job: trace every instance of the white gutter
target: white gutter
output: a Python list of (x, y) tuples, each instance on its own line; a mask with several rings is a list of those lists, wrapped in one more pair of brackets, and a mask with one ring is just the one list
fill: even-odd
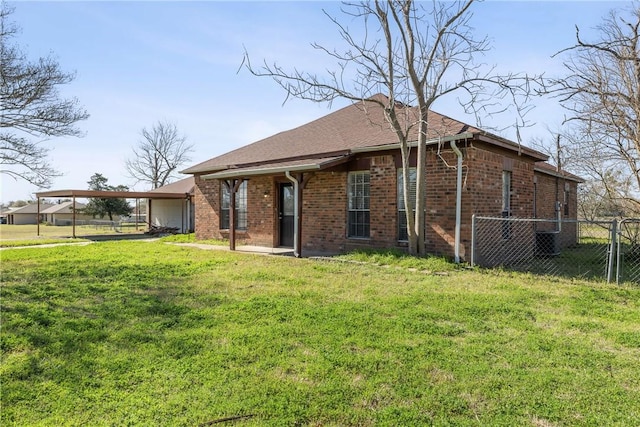
[(457, 156), (457, 177), (456, 200), (456, 209), (454, 247), (454, 256), (456, 264), (460, 263), (460, 241), (461, 215), (462, 193), (462, 172), (463, 154), (456, 145), (456, 140), (451, 140), (450, 144), (452, 149)]
[[(429, 140), (424, 143), (427, 145), (433, 145), (444, 142), (448, 142), (452, 141), (461, 140), (471, 139), (474, 134), (470, 132), (465, 132), (459, 134), (453, 135), (449, 135), (439, 138)], [(400, 143), (394, 143), (377, 146), (355, 148), (351, 149), (351, 153), (362, 153), (380, 151), (392, 150), (396, 149), (400, 149), (401, 145)], [(412, 141), (408, 143), (408, 146), (412, 148), (417, 147), (418, 143), (417, 141)]]
[(294, 255), (296, 258), (300, 257), (300, 249), (298, 246), (298, 236), (299, 232), (298, 227), (299, 220), (298, 215), (298, 208), (299, 202), (298, 197), (299, 183), (297, 179), (291, 175), (289, 170), (285, 170), (285, 176), (293, 183), (294, 191), (294, 251)]
[(326, 167), (340, 164), (348, 159), (348, 155), (347, 155), (325, 159), (317, 159), (315, 162), (313, 159), (309, 159), (310, 163), (295, 165), (291, 165), (263, 167), (258, 166), (254, 168), (233, 168), (218, 172), (202, 175), (201, 178), (205, 180), (212, 179), (221, 179), (240, 176), (252, 176), (283, 173), (290, 172), (298, 172), (315, 171), (320, 170)]
[(221, 179), (238, 176), (238, 175), (247, 176), (252, 176), (268, 174), (285, 173), (293, 171), (300, 171), (319, 170), (322, 165), (315, 163), (314, 164), (310, 164), (295, 166), (288, 166), (265, 168), (260, 169), (260, 168), (241, 170), (237, 169), (230, 169), (225, 171), (204, 175), (200, 178), (206, 180), (211, 179)]

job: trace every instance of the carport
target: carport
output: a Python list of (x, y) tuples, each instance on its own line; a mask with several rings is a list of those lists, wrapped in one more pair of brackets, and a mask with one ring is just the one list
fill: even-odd
[[(38, 209), (37, 207), (38, 219), (40, 216), (40, 198), (72, 198), (72, 206), (76, 206), (76, 198), (105, 198), (128, 199), (135, 199), (137, 211), (139, 212), (139, 199), (188, 199), (192, 196), (188, 193), (157, 192), (113, 191), (83, 190), (51, 190), (53, 191), (38, 192), (36, 193)], [(76, 212), (73, 208), (72, 225), (72, 237), (76, 239)], [(37, 235), (40, 236), (40, 221), (37, 221)], [(149, 216), (151, 215), (151, 203), (148, 204)], [(185, 220), (183, 211), (183, 224)], [(136, 214), (136, 223), (138, 217)]]

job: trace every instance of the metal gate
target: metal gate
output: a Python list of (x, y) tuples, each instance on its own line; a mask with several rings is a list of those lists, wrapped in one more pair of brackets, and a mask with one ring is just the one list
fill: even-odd
[(616, 256), (616, 283), (629, 282), (640, 283), (640, 219), (626, 219), (619, 222), (617, 235)]

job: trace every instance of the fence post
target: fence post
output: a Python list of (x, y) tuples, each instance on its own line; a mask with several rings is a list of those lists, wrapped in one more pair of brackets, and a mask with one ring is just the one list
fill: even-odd
[(620, 283), (620, 278), (622, 274), (622, 255), (621, 257), (622, 247), (621, 243), (622, 239), (622, 231), (624, 224), (624, 220), (621, 220), (618, 226), (617, 233), (619, 234), (617, 244), (617, 256), (616, 260), (617, 264), (616, 269), (616, 284), (619, 285)]
[(471, 260), (470, 265), (473, 267), (475, 264), (475, 253), (476, 247), (475, 243), (476, 237), (476, 214), (472, 214), (472, 225), (471, 246)]
[(613, 219), (611, 223), (610, 230), (610, 240), (611, 240), (608, 257), (607, 274), (607, 282), (610, 283), (612, 282), (612, 278), (614, 266), (615, 260), (614, 262), (614, 257), (616, 257), (616, 252), (617, 244), (616, 246), (617, 228), (617, 220)]

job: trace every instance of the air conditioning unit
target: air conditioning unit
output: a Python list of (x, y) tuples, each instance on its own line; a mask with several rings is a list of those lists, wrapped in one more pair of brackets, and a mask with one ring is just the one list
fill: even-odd
[(557, 231), (536, 231), (536, 255), (541, 256), (555, 256), (560, 254), (560, 233)]

